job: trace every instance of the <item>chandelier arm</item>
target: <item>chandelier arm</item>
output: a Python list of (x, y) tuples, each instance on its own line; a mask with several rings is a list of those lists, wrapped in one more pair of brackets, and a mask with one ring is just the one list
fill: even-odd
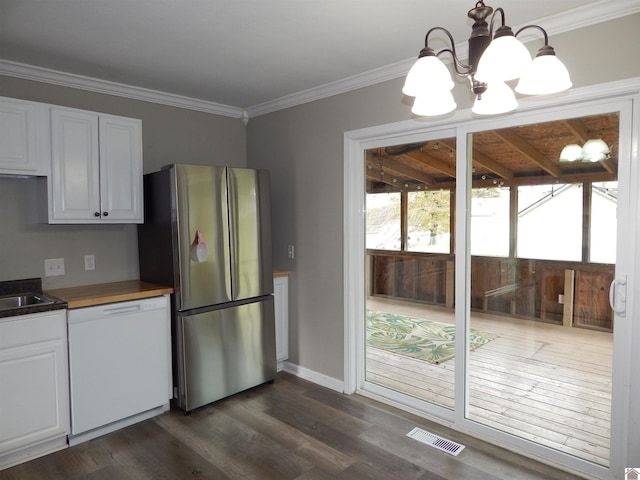
[(453, 65), (455, 72), (458, 76), (464, 77), (468, 76), (471, 66), (463, 63), (458, 59), (455, 51), (455, 47), (451, 49), (444, 49), (438, 52), (436, 56), (439, 56), (444, 53), (450, 53), (454, 61)]
[(428, 48), (428, 40), (431, 33), (437, 30), (444, 32), (448, 38), (450, 42), (450, 48), (446, 48), (439, 51), (435, 56), (439, 56), (444, 53), (450, 53), (454, 61), (453, 63), (454, 69), (457, 75), (462, 76), (466, 76), (471, 69), (470, 65), (465, 64), (459, 60), (455, 47), (455, 43), (453, 38), (450, 32), (446, 29), (442, 27), (432, 27), (427, 33), (425, 39), (425, 48)]
[(497, 7), (499, 8), (496, 8), (491, 17), (491, 19), (489, 23), (490, 27), (489, 32), (489, 38), (493, 40), (494, 34), (494, 21), (497, 13), (499, 12), (501, 15), (501, 22), (502, 20), (501, 26), (505, 26), (505, 15), (504, 11), (501, 7)]
[(548, 46), (548, 35), (546, 31), (541, 27), (537, 25), (527, 25), (519, 29), (515, 34), (516, 37), (522, 32), (526, 29), (535, 28), (533, 29), (538, 29), (543, 34), (544, 38), (544, 47)]

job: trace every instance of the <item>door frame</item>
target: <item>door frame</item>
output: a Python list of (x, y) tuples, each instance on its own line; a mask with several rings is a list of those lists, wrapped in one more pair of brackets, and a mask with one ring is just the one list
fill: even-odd
[[(630, 131), (620, 132), (621, 152), (628, 151), (630, 156), (628, 171), (619, 171), (619, 178), (625, 176), (629, 194), (619, 199), (618, 226), (618, 257), (616, 276), (622, 259), (626, 265), (627, 312), (640, 312), (633, 299), (640, 298), (640, 250), (631, 239), (640, 239), (640, 221), (631, 213), (640, 211), (640, 77), (628, 80), (575, 89), (564, 95), (534, 100), (524, 99), (518, 112), (493, 119), (474, 118), (469, 110), (459, 111), (444, 119), (432, 121), (411, 120), (346, 132), (344, 136), (344, 273), (344, 388), (347, 393), (360, 393), (401, 406), (462, 431), (543, 461), (599, 478), (617, 478), (624, 467), (640, 463), (640, 436), (631, 428), (640, 424), (640, 407), (631, 400), (640, 397), (640, 380), (632, 378), (631, 372), (640, 371), (640, 355), (633, 355), (633, 345), (640, 345), (640, 328), (632, 329), (632, 315), (617, 320), (620, 325), (614, 332), (613, 402), (612, 406), (610, 468), (601, 467), (531, 443), (474, 423), (464, 418), (466, 397), (463, 386), (466, 379), (466, 369), (456, 370), (456, 407), (454, 412), (401, 395), (396, 395), (366, 382), (364, 374), (364, 359), (365, 269), (365, 150), (392, 144), (416, 142), (451, 129), (458, 133), (457, 168), (466, 168), (466, 132), (490, 128), (518, 118), (527, 119), (563, 110), (580, 109), (586, 102), (596, 104), (627, 102), (631, 110)], [(458, 215), (456, 252), (467, 252), (465, 215)], [(456, 309), (457, 336), (466, 335), (468, 306)], [(456, 275), (456, 297), (467, 299), (468, 279), (463, 275)], [(456, 354), (464, 366), (466, 361), (465, 342), (458, 342)], [(456, 269), (466, 271), (467, 253), (456, 256)], [(457, 195), (465, 199), (467, 183), (464, 178), (458, 178)]]

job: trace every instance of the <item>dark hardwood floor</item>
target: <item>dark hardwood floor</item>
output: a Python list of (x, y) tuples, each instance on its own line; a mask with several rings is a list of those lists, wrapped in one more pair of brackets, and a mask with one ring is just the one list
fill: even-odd
[[(265, 480), (380, 479), (421, 480), (460, 479), (484, 480), (513, 479), (523, 480), (575, 479), (579, 478), (464, 435), (405, 412), (357, 395), (346, 396), (281, 372), (274, 384), (261, 386), (197, 410), (188, 415), (174, 411), (65, 450), (1, 471), (0, 480), (75, 479), (244, 479)], [(466, 446), (457, 458), (405, 436), (416, 426)]]

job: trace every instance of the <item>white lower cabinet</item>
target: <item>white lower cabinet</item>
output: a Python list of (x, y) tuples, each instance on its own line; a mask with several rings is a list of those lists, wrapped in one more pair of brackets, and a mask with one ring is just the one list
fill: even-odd
[(66, 309), (48, 312), (0, 318), (0, 469), (46, 454), (66, 446), (66, 437), (69, 432), (69, 401), (67, 345)]
[(276, 333), (276, 357), (278, 370), (282, 370), (284, 361), (288, 359), (288, 276), (278, 276), (274, 278), (274, 302)]

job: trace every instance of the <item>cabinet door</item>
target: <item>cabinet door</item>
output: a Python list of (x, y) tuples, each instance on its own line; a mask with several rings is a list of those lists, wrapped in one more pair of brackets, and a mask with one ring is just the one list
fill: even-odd
[(0, 98), (0, 173), (4, 174), (27, 175), (44, 175), (48, 174), (47, 163), (45, 130), (46, 124), (46, 105), (7, 98)]
[(65, 310), (60, 311), (14, 317), (0, 322), (0, 454), (31, 446), (43, 441), (65, 436), (69, 430), (68, 374), (66, 339), (66, 319)]
[(98, 116), (92, 113), (60, 108), (51, 108), (52, 136), (52, 164), (50, 202), (50, 221), (63, 223), (67, 221), (99, 221), (101, 217), (99, 183), (99, 167)]
[(275, 315), (276, 337), (276, 357), (278, 362), (282, 362), (288, 358), (288, 276), (274, 277), (274, 307)]
[(99, 121), (100, 143), (100, 189), (102, 221), (124, 223), (142, 223), (143, 219), (141, 122), (140, 120), (106, 115), (100, 115)]

